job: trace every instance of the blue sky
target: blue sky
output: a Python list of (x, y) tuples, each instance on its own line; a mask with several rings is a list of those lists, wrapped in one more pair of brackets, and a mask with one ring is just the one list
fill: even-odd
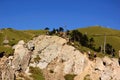
[(118, 29), (120, 30), (120, 0), (0, 0), (0, 28), (10, 27), (13, 28), (21, 30), (32, 29), (43, 29), (46, 27), (53, 28), (57, 28), (61, 26), (66, 26), (67, 29), (73, 29), (90, 26), (99, 25), (104, 26), (109, 28)]

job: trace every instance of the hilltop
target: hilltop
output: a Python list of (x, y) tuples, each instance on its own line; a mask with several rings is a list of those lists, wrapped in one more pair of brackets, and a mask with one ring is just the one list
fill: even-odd
[(112, 48), (116, 48), (115, 49), (118, 54), (118, 50), (120, 50), (120, 30), (116, 30), (109, 28), (107, 28), (99, 26), (91, 26), (89, 27), (76, 29), (78, 30), (84, 34), (86, 34), (90, 37), (93, 37), (95, 40), (95, 46), (98, 47), (102, 45), (103, 47), (104, 41), (104, 37), (106, 34), (106, 43), (108, 43), (112, 45), (114, 47)]

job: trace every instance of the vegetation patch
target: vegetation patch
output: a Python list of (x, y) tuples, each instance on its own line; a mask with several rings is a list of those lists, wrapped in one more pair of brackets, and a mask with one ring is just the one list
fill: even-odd
[(73, 74), (67, 74), (64, 76), (65, 80), (74, 80), (74, 77), (77, 75)]
[(84, 78), (84, 80), (91, 80), (90, 77), (90, 75), (88, 73)]
[(30, 73), (33, 73), (29, 76), (33, 78), (33, 80), (45, 80), (44, 76), (42, 72), (42, 70), (37, 67), (30, 67)]
[(8, 47), (0, 46), (0, 54), (2, 58), (2, 55), (7, 57), (11, 55), (13, 55), (14, 51), (11, 47)]
[(106, 43), (109, 43), (111, 46), (112, 44), (112, 46), (115, 50), (115, 57), (118, 56), (117, 54), (119, 50), (120, 46), (119, 47), (120, 43), (120, 36), (119, 38), (120, 34), (120, 30), (116, 30), (112, 29), (99, 26), (91, 26), (89, 27), (77, 29), (78, 30), (84, 34), (87, 33), (88, 38), (89, 37), (93, 37), (95, 41), (95, 47), (98, 48), (102, 46), (103, 49), (104, 42), (104, 38), (106, 33)]
[(37, 64), (41, 58), (40, 58), (38, 54), (34, 59), (34, 60)]

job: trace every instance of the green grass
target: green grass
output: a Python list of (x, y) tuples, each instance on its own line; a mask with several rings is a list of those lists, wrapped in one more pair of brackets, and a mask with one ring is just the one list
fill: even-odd
[(104, 41), (104, 34), (106, 34), (106, 43), (108, 43), (112, 45), (112, 46), (116, 51), (117, 54), (119, 49), (120, 51), (120, 30), (116, 30), (108, 28), (97, 26), (89, 26), (91, 27), (81, 28), (77, 29), (84, 34), (86, 34), (90, 37), (93, 37), (95, 41), (95, 47), (97, 48), (102, 45), (103, 47)]
[(3, 54), (7, 57), (11, 55), (13, 55), (14, 52), (12, 48), (10, 47), (8, 47), (0, 46), (0, 53), (5, 53)]
[[(5, 52), (5, 55), (7, 55), (11, 54), (12, 50), (12, 46), (16, 44), (19, 40), (24, 40), (26, 42), (32, 39), (32, 38), (42, 34), (46, 34), (46, 31), (44, 30), (24, 30), (26, 31), (20, 30), (15, 30), (11, 28), (3, 28), (5, 29), (1, 29), (0, 32), (0, 53)], [(4, 47), (3, 41), (6, 39), (10, 40), (9, 41), (9, 45), (8, 43), (9, 47)]]
[(45, 79), (41, 70), (37, 67), (30, 67), (30, 73), (32, 73), (31, 78), (32, 76), (33, 80), (45, 80)]
[(0, 33), (0, 43), (1, 45), (3, 41), (6, 37), (9, 41), (13, 42), (17, 42), (16, 43), (20, 40), (23, 40), (27, 42), (28, 41), (34, 37), (42, 34), (45, 34), (47, 32), (44, 30), (27, 30), (23, 31), (21, 30), (7, 29), (2, 29), (1, 32), (3, 33)]
[(77, 29), (83, 33), (87, 33), (89, 35), (97, 35), (101, 34), (99, 35), (103, 34), (104, 36), (104, 34), (109, 35), (117, 35), (118, 36), (119, 35), (120, 37), (119, 33), (120, 35), (120, 31), (119, 30), (115, 30), (110, 28), (107, 28), (99, 26), (91, 26), (89, 27)]
[(31, 35), (33, 37), (40, 36), (38, 35), (46, 34), (46, 31), (44, 30), (24, 30), (26, 31), (22, 31), (25, 32), (27, 34)]

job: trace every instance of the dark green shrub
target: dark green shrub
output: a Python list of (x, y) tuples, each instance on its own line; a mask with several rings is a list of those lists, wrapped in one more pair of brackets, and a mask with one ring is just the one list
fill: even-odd
[(64, 76), (65, 80), (74, 80), (74, 77), (77, 75), (73, 74), (67, 74)]

